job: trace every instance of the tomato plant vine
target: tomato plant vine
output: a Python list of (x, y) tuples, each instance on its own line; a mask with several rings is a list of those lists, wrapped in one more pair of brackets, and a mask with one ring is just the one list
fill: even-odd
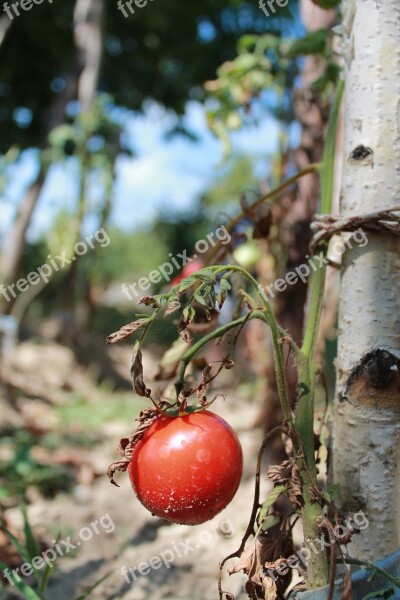
[[(305, 546), (310, 546), (322, 535), (330, 536), (330, 528), (324, 507), (329, 505), (334, 521), (339, 522), (329, 492), (321, 491), (318, 487), (314, 429), (314, 404), (316, 369), (316, 345), (323, 303), (328, 241), (324, 238), (317, 241), (314, 252), (321, 258), (319, 267), (312, 276), (309, 297), (309, 305), (303, 342), (300, 347), (278, 323), (265, 291), (247, 270), (236, 264), (209, 265), (181, 281), (165, 293), (142, 298), (140, 302), (151, 309), (151, 314), (137, 314), (135, 320), (107, 338), (107, 342), (112, 343), (137, 335), (134, 345), (131, 375), (136, 393), (149, 399), (153, 405), (141, 414), (139, 428), (128, 438), (121, 440), (120, 449), (122, 460), (110, 466), (109, 476), (113, 484), (115, 470), (126, 470), (131, 462), (137, 445), (158, 418), (188, 415), (193, 410), (202, 410), (212, 403), (206, 395), (211, 383), (223, 369), (230, 369), (234, 365), (232, 357), (240, 333), (248, 321), (258, 319), (268, 326), (271, 332), (277, 387), (284, 420), (281, 427), (268, 434), (263, 443), (257, 462), (254, 502), (248, 526), (239, 549), (224, 560), (221, 566), (230, 558), (239, 557), (239, 562), (231, 571), (244, 570), (249, 576), (247, 590), (251, 597), (257, 598), (257, 587), (275, 586), (277, 591), (285, 584), (285, 580), (265, 582), (254, 576), (253, 566), (265, 548), (261, 538), (278, 526), (279, 536), (288, 543), (292, 527), (289, 517), (302, 518)], [(180, 336), (189, 346), (180, 359), (173, 390), (156, 400), (144, 381), (141, 348), (149, 330), (162, 314), (166, 317), (179, 311), (180, 315), (178, 326)], [(310, 171), (318, 170), (321, 180), (321, 214), (330, 214), (332, 201), (336, 128), (344, 83), (339, 83), (328, 129), (323, 160), (319, 165), (311, 165), (268, 194), (258, 199), (250, 208), (275, 199), (285, 189)], [(246, 286), (240, 292), (241, 316), (224, 325), (213, 329), (194, 342), (190, 330), (198, 315), (213, 325), (213, 313), (222, 307), (231, 289), (231, 278), (239, 275)], [(273, 489), (264, 502), (260, 503), (259, 488), (261, 457), (268, 440), (277, 433), (287, 436), (292, 449), (287, 461), (269, 469), (269, 477), (274, 483)], [(186, 372), (188, 367), (203, 348), (212, 341), (221, 339), (232, 330), (237, 331), (231, 347), (216, 370), (212, 364), (203, 368), (199, 384), (188, 386)], [(310, 553), (307, 569), (307, 587), (311, 589), (327, 584), (332, 577), (334, 561), (330, 565), (331, 577), (326, 552)], [(297, 401), (293, 408), (288, 396), (285, 347), (293, 357), (297, 369), (298, 387)], [(270, 512), (277, 499), (286, 492), (292, 510), (291, 515), (276, 520)], [(230, 230), (241, 220), (238, 215), (225, 226)], [(281, 556), (269, 553), (269, 564), (282, 560)], [(220, 598), (231, 598), (230, 593), (222, 591), (221, 580), (219, 586)], [(245, 544), (252, 534), (255, 541), (249, 551)], [(218, 243), (209, 257), (209, 262), (219, 251)], [(195, 406), (189, 402), (192, 396), (196, 396)], [(245, 551), (251, 558), (244, 560)]]

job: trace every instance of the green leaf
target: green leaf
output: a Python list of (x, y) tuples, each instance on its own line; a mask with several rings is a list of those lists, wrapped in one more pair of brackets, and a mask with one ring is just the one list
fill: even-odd
[(111, 576), (112, 572), (112, 570), (100, 579), (83, 593), (83, 594), (79, 596), (76, 600), (84, 600), (89, 596), (92, 591), (102, 583), (109, 577)]
[(63, 147), (68, 140), (72, 140), (76, 137), (76, 133), (73, 127), (70, 125), (63, 124), (55, 128), (50, 132), (49, 137), (49, 141), (52, 146), (59, 147)]
[(263, 503), (260, 510), (259, 517), (259, 522), (262, 523), (266, 519), (269, 510), (280, 496), (287, 491), (285, 485), (277, 485), (270, 491), (266, 499)]
[(264, 520), (262, 523), (262, 531), (265, 532), (267, 531), (280, 522), (280, 517), (278, 516), (272, 515), (268, 515)]
[[(46, 566), (42, 575), (40, 583), (39, 588), (41, 592), (45, 592), (52, 571), (50, 570), (53, 568), (53, 564), (47, 563), (46, 562)], [(55, 541), (55, 545), (56, 544), (61, 540), (61, 532), (59, 532)]]
[(196, 283), (196, 278), (197, 277), (191, 276), (182, 280), (179, 285), (178, 289), (178, 293), (181, 293), (185, 291), (191, 287)]
[(336, 85), (338, 81), (342, 68), (338, 65), (334, 63), (328, 63), (328, 64), (322, 76), (315, 80), (311, 85), (312, 89), (321, 92), (325, 91), (328, 85), (332, 84)]
[(30, 558), (28, 550), (21, 543), (7, 528), (4, 521), (0, 517), (0, 524), (2, 529), (10, 541), (14, 546), (22, 559), (26, 562), (30, 562)]
[(24, 595), (26, 600), (43, 600), (39, 595), (37, 595), (35, 591), (21, 579), (15, 575), (13, 572), (8, 569), (7, 565), (0, 562), (0, 567), (3, 571), (8, 570), (9, 575), (12, 580), (14, 584)]
[(321, 8), (328, 10), (336, 7), (339, 6), (341, 0), (312, 0), (312, 2)]
[(195, 274), (195, 277), (201, 280), (202, 282), (214, 285), (216, 282), (216, 278), (213, 272), (211, 271), (202, 270)]
[(308, 33), (305, 37), (294, 41), (287, 50), (285, 54), (287, 58), (295, 58), (299, 56), (311, 54), (324, 54), (327, 47), (327, 42), (328, 30), (324, 29), (321, 29), (316, 31)]
[(24, 529), (26, 548), (29, 554), (29, 559), (31, 563), (32, 559), (38, 555), (40, 550), (39, 545), (35, 537), (32, 529), (29, 522), (27, 512), (26, 506), (22, 504), (21, 511), (23, 516), (24, 524)]
[(206, 307), (208, 307), (208, 305), (206, 301), (200, 293), (196, 292), (195, 291), (194, 296), (195, 300), (200, 304)]
[(240, 38), (237, 46), (239, 54), (242, 54), (250, 51), (253, 50), (259, 38), (259, 36), (254, 34), (248, 34), (241, 36), (241, 38)]
[(221, 309), (227, 297), (228, 293), (232, 286), (231, 285), (225, 275), (220, 281), (220, 285), (219, 292), (216, 299), (217, 301), (218, 307)]
[[(23, 516), (24, 524), (25, 545), (29, 556), (29, 561), (32, 565), (32, 562), (33, 558), (39, 555), (40, 549), (39, 545), (35, 537), (32, 529), (28, 519), (27, 509), (25, 505), (22, 505), (21, 510)], [(42, 591), (41, 584), (43, 578), (42, 574), (33, 566), (33, 574)]]
[[(183, 311), (183, 318), (185, 322), (185, 323), (189, 324), (195, 318), (196, 314), (196, 312), (192, 305), (187, 305)], [(186, 348), (186, 343), (185, 346)]]
[(329, 486), (328, 486), (325, 491), (325, 495), (332, 501), (333, 501), (339, 497), (340, 493), (340, 484), (334, 484)]

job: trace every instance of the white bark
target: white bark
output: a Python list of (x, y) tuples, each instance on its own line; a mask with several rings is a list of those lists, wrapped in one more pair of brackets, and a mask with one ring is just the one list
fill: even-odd
[[(397, 359), (381, 353), (381, 362), (373, 362), (357, 374), (354, 369), (368, 353), (377, 349), (385, 350), (400, 358), (400, 239), (385, 233), (367, 233), (369, 244), (346, 251), (343, 262), (340, 304), (337, 373), (337, 394), (335, 410), (333, 453), (334, 480), (341, 485), (341, 509), (344, 517), (363, 509), (370, 525), (354, 536), (349, 548), (350, 554), (360, 559), (371, 560), (387, 555), (400, 547), (400, 380)], [(343, 0), (344, 32), (343, 41), (346, 69), (344, 167), (341, 195), (341, 215), (349, 216), (399, 205), (400, 188), (400, 0)], [(393, 364), (390, 372), (381, 371), (391, 360)], [(352, 385), (347, 381), (353, 371)]]

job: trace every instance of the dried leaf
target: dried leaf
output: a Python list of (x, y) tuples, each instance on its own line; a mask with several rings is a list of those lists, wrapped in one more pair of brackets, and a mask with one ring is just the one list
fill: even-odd
[(152, 306), (155, 308), (159, 308), (160, 306), (159, 297), (157, 296), (144, 296), (139, 300), (138, 304), (143, 304), (147, 306)]
[(181, 305), (178, 299), (174, 298), (168, 302), (167, 310), (166, 308), (164, 315), (164, 316), (168, 316), (172, 314), (178, 310), (181, 306)]
[(267, 477), (273, 481), (274, 483), (283, 484), (287, 483), (289, 479), (287, 472), (285, 472), (291, 464), (289, 460), (285, 460), (279, 465), (272, 465), (268, 468)]
[(257, 600), (263, 598), (270, 600), (274, 600), (278, 597), (277, 586), (273, 580), (269, 577), (264, 568), (265, 557), (264, 559), (265, 550), (263, 542), (258, 539), (246, 547), (242, 553), (238, 561), (232, 568), (228, 570), (229, 574), (237, 573), (242, 571), (249, 576), (245, 586), (246, 591), (249, 597), (253, 600)]
[(146, 317), (133, 322), (129, 324), (124, 326), (119, 330), (111, 334), (106, 338), (107, 344), (114, 343), (124, 340), (128, 338), (136, 331), (141, 328), (146, 326), (148, 322), (148, 318)]
[(114, 479), (115, 472), (120, 471), (125, 472), (128, 468), (130, 461), (131, 461), (134, 448), (139, 440), (141, 439), (148, 428), (160, 415), (156, 408), (151, 407), (141, 412), (138, 421), (139, 419), (140, 424), (132, 433), (128, 438), (122, 438), (119, 443), (118, 448), (118, 452), (122, 455), (122, 459), (111, 464), (107, 470), (107, 474), (111, 483), (116, 486), (119, 487), (119, 486)]
[(278, 597), (276, 584), (273, 580), (273, 579), (267, 576), (266, 575), (263, 579), (264, 596), (264, 600), (274, 600)]
[(256, 547), (254, 542), (250, 543), (243, 551), (237, 563), (227, 571), (230, 575), (242, 571), (247, 574), (251, 571), (253, 565), (256, 559), (255, 553), (256, 551)]
[(294, 507), (300, 507), (304, 504), (303, 500), (302, 485), (300, 477), (299, 470), (296, 463), (294, 463), (292, 468), (291, 477), (289, 483), (289, 499), (291, 503)]
[(193, 338), (191, 336), (188, 330), (186, 329), (185, 329), (181, 331), (179, 335), (180, 335), (181, 339), (183, 339), (186, 343), (190, 344), (191, 343)]
[(134, 349), (132, 362), (131, 373), (132, 380), (134, 388), (137, 394), (143, 397), (149, 397), (151, 394), (151, 390), (147, 388), (144, 383), (143, 377), (143, 373), (142, 354), (140, 348), (140, 343), (136, 342)]

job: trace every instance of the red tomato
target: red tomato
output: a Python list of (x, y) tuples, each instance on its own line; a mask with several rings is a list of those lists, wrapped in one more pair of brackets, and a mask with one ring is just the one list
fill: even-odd
[(155, 515), (171, 522), (192, 525), (199, 524), (211, 519), (226, 507), (235, 495), (241, 479), (243, 464), (242, 450), (236, 434), (225, 420), (211, 412), (205, 410), (178, 417), (162, 416), (150, 426), (136, 446), (129, 467), (130, 480), (140, 502)]

